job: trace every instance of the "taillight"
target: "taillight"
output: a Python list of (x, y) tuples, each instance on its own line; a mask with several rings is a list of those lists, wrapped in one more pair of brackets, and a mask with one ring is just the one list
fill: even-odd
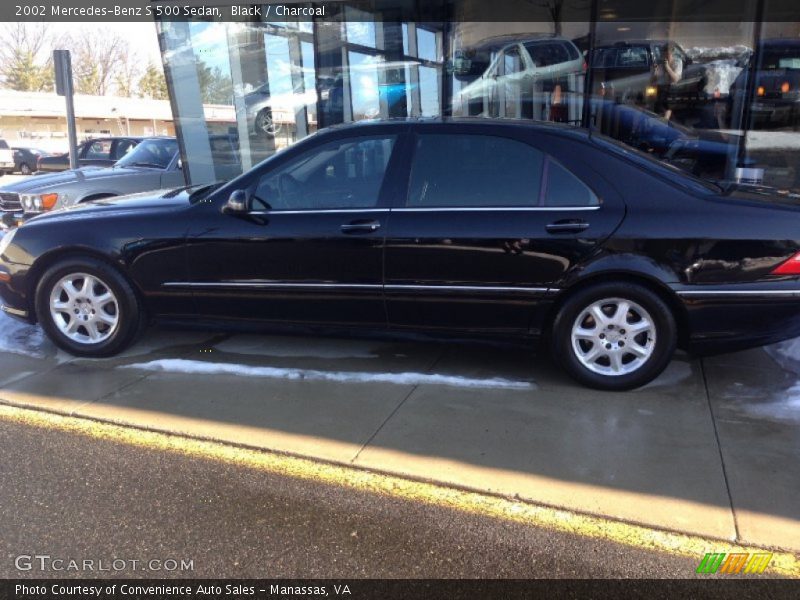
[(800, 252), (797, 252), (790, 258), (773, 269), (771, 273), (773, 275), (791, 275), (800, 276)]
[(762, 86), (758, 86), (757, 89), (757, 95), (760, 96), (764, 96), (765, 94), (765, 88)]
[(782, 93), (787, 93), (791, 90), (790, 82), (786, 81), (782, 83), (781, 88), (780, 88)]

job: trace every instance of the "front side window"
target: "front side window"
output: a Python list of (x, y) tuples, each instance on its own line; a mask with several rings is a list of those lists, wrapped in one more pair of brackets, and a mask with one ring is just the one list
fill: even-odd
[(524, 67), (518, 47), (511, 47), (506, 50), (504, 54), (504, 74), (509, 75), (523, 71)]
[(164, 138), (166, 139), (156, 139), (146, 140), (140, 143), (117, 162), (116, 166), (123, 167), (138, 167), (166, 169), (174, 158), (178, 151), (178, 145), (176, 140)]
[(521, 141), (488, 135), (424, 134), (418, 137), (411, 175), (407, 206), (412, 207), (509, 207), (532, 206), (538, 205), (543, 161), (543, 153)]
[(257, 186), (254, 198), (258, 209), (260, 203), (274, 211), (289, 210), (325, 210), (371, 208), (378, 207), (381, 188), (397, 136), (353, 138), (332, 142), (308, 151), (285, 165), (263, 176)]
[(85, 157), (87, 159), (109, 159), (111, 151), (112, 142), (109, 140), (105, 140), (101, 141), (95, 141), (90, 144), (86, 152)]

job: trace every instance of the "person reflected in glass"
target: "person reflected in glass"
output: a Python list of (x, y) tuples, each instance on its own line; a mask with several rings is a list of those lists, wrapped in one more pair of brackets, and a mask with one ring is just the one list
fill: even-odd
[(657, 98), (656, 101), (655, 112), (663, 114), (666, 120), (670, 119), (672, 115), (672, 111), (669, 102), (669, 92), (672, 85), (676, 84), (681, 80), (683, 72), (683, 61), (675, 50), (675, 46), (673, 42), (668, 42), (666, 46), (663, 61), (655, 65), (654, 72), (656, 83)]

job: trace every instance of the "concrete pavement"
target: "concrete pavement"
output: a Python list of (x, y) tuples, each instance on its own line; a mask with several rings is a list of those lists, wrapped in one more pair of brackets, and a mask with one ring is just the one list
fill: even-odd
[(512, 347), (311, 337), (229, 335), (153, 330), (125, 355), (102, 361), (72, 359), (42, 341), (34, 356), (0, 353), (0, 402), (284, 452), (444, 483), (669, 530), (763, 546), (800, 551), (800, 479), (797, 468), (800, 451), (800, 409), (792, 410), (791, 391), (798, 379), (760, 349), (701, 361), (678, 357), (657, 381), (643, 389), (623, 394), (600, 393), (578, 387), (541, 356)]

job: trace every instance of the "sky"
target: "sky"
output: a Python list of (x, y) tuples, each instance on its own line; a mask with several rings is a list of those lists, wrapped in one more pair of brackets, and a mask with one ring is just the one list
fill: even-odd
[(130, 45), (140, 56), (144, 63), (151, 61), (157, 64), (161, 64), (161, 60), (156, 31), (156, 26), (154, 22), (115, 22), (93, 23), (63, 23), (51, 22), (50, 26), (54, 34), (68, 33), (78, 28), (82, 30), (96, 31), (98, 36), (115, 35), (128, 41)]

